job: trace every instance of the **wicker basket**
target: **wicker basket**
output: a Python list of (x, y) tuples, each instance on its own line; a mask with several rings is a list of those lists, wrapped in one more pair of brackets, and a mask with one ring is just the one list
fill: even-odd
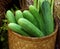
[(0, 26), (2, 26), (2, 19), (5, 18), (5, 14), (6, 10), (9, 5), (7, 4), (11, 3), (12, 0), (0, 0)]
[(54, 16), (55, 14), (57, 17), (58, 23), (58, 27), (59, 29), (58, 30), (56, 42), (56, 49), (60, 49), (60, 0), (55, 0), (54, 12)]
[(42, 37), (43, 38), (39, 38), (35, 37), (37, 38), (32, 37), (28, 37), (22, 36), (10, 30), (8, 30), (8, 35), (9, 45), (9, 49), (54, 49), (55, 47), (56, 36), (58, 28), (58, 24), (56, 24), (56, 27), (54, 32), (48, 36)]
[(29, 5), (32, 5), (33, 4), (33, 0), (19, 0), (19, 3), (22, 10), (28, 9)]
[(2, 26), (2, 19), (4, 18), (6, 9), (0, 5), (0, 26)]
[(55, 0), (54, 10), (54, 14), (56, 17), (57, 15), (60, 20), (60, 0)]

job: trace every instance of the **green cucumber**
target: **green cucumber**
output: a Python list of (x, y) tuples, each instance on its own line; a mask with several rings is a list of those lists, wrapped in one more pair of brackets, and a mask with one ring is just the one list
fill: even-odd
[(51, 0), (51, 12), (53, 16), (54, 4), (54, 0)]
[(44, 0), (39, 0), (39, 13), (41, 10), (41, 6)]
[(23, 15), (21, 11), (19, 10), (18, 9), (15, 13), (15, 17), (17, 22), (19, 18), (23, 18)]
[(32, 35), (36, 37), (40, 37), (44, 36), (43, 32), (39, 30), (36, 26), (31, 23), (31, 22), (24, 18), (20, 18), (18, 21), (18, 23), (27, 33)]
[(36, 8), (32, 5), (30, 5), (29, 8), (29, 10), (35, 18), (37, 20), (39, 28), (42, 32), (46, 32), (44, 30), (44, 22), (42, 16), (40, 16), (40, 15)]
[(34, 17), (28, 10), (24, 10), (23, 13), (23, 17), (27, 19), (31, 22), (36, 26), (38, 26), (37, 23), (36, 19)]
[(54, 20), (51, 12), (51, 8), (49, 2), (48, 1), (44, 1), (42, 4), (42, 8), (41, 8), (44, 20), (46, 29), (45, 28), (47, 35), (51, 34), (54, 30)]
[(39, 12), (39, 5), (40, 7), (39, 2), (41, 0), (34, 0), (34, 7), (36, 7)]
[(38, 0), (34, 0), (33, 2), (35, 7), (37, 8)]
[(13, 11), (8, 10), (6, 13), (6, 17), (8, 21), (8, 23), (16, 23), (16, 21), (13, 13), (11, 12)]
[(8, 26), (8, 28), (15, 32), (24, 36), (29, 36), (27, 33), (22, 30), (21, 26), (15, 23), (9, 23)]

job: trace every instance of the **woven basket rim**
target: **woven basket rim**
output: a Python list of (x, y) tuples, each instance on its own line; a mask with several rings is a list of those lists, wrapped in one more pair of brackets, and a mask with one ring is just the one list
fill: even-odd
[(43, 40), (48, 39), (52, 37), (57, 34), (58, 28), (58, 23), (56, 21), (56, 25), (54, 26), (56, 26), (54, 32), (52, 34), (42, 37), (31, 37), (23, 36), (17, 33), (16, 33), (9, 29), (8, 32), (8, 33), (12, 33), (13, 34), (19, 38), (25, 40), (29, 40), (33, 41), (37, 40), (35, 41), (39, 40)]

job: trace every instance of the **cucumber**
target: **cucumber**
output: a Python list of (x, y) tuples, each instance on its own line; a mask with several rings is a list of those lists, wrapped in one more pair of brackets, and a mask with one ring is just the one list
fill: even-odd
[(39, 12), (39, 5), (40, 7), (39, 2), (41, 0), (34, 0), (34, 7), (36, 7)]
[(34, 17), (28, 10), (24, 10), (23, 13), (23, 17), (27, 19), (36, 26), (38, 26), (37, 23), (36, 19)]
[(29, 36), (27, 33), (22, 30), (21, 26), (15, 23), (9, 23), (8, 26), (8, 28), (15, 32), (24, 36)]
[(15, 17), (17, 22), (19, 18), (23, 18), (23, 15), (21, 11), (19, 10), (18, 9), (15, 13)]
[(47, 35), (51, 34), (54, 30), (54, 20), (51, 12), (51, 8), (49, 2), (48, 1), (44, 1), (42, 4), (42, 8), (41, 8), (44, 20), (45, 24), (45, 25), (46, 30), (45, 28)]
[(51, 12), (53, 16), (54, 4), (54, 0), (51, 0)]
[(18, 21), (18, 23), (27, 33), (32, 35), (36, 37), (40, 37), (44, 36), (43, 32), (39, 30), (36, 26), (31, 23), (31, 22), (24, 18), (20, 18)]
[(6, 17), (8, 21), (8, 23), (16, 23), (16, 21), (13, 13), (11, 12), (13, 11), (8, 10), (6, 13)]
[(32, 5), (30, 5), (29, 8), (29, 10), (35, 18), (37, 20), (39, 28), (42, 32), (46, 32), (44, 30), (44, 22), (42, 16), (40, 16), (40, 15), (36, 8)]
[(39, 0), (39, 13), (41, 10), (41, 6), (44, 0)]
[(37, 8), (38, 0), (34, 0), (33, 3), (36, 8)]

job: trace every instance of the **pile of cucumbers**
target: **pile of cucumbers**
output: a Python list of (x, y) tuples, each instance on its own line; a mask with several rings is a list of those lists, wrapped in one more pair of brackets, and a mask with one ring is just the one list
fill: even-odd
[(25, 11), (18, 10), (17, 9), (13, 15), (13, 12), (10, 10), (9, 9), (6, 13), (6, 17), (8, 21), (8, 28), (17, 33), (23, 36), (37, 37), (41, 37), (51, 34), (54, 30), (54, 19), (51, 12), (51, 8), (49, 2), (48, 1), (44, 1), (41, 6), (41, 16), (40, 14), (36, 8), (35, 6), (31, 5), (29, 6), (29, 10), (23, 10)]

